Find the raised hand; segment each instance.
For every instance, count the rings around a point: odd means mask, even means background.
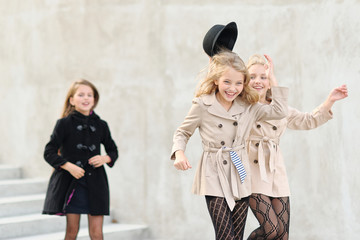
[[[348,90],[346,85],[345,84],[333,89],[330,93],[328,97],[330,101],[334,102],[345,98],[348,96]]]
[[[266,73],[267,76],[270,82],[271,87],[272,86],[276,86],[278,85],[274,72],[274,65],[272,60],[270,56],[265,54],[264,53],[264,57],[267,59],[268,63],[268,64],[265,65]]]

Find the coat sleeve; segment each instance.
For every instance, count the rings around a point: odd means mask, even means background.
[[[59,151],[61,147],[65,137],[65,126],[63,119],[59,119],[56,123],[55,127],[51,136],[50,137],[50,141],[46,144],[44,152],[44,158],[50,165],[56,169],[58,169],[64,164],[68,161],[62,157],[59,153]]]
[[[201,118],[202,112],[203,111],[201,107],[199,102],[199,98],[197,98],[193,100],[193,102],[192,106],[190,109],[185,119],[181,125],[175,132],[173,138],[173,143],[171,155],[171,160],[175,160],[175,152],[179,150],[181,150],[185,151],[187,142],[197,128],[200,127]]]
[[[103,130],[104,128],[104,133],[102,141],[102,143],[108,156],[110,157],[111,161],[111,162],[107,164],[110,167],[112,167],[117,159],[118,157],[118,150],[116,145],[113,139],[112,139],[110,130],[107,123],[104,120],[103,124],[104,124]]]
[[[308,130],[316,128],[325,123],[329,120],[332,119],[333,115],[331,111],[328,111],[324,109],[322,105],[320,105],[320,106],[316,108],[310,113],[305,112],[301,112],[294,108],[289,107],[289,111],[287,119],[288,119],[287,127],[291,129],[298,130]]]
[[[288,106],[287,102],[288,98],[288,88],[284,87],[272,87],[271,92],[272,90],[272,102],[269,104],[263,104],[257,103],[255,104],[257,108],[256,121],[271,120],[276,120],[281,119],[287,116],[288,112]]]

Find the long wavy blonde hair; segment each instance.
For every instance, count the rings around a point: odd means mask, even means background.
[[[258,93],[248,85],[250,80],[248,72],[246,67],[242,59],[235,53],[225,49],[221,49],[219,53],[213,56],[210,62],[207,70],[207,74],[201,82],[196,92],[195,96],[198,97],[205,94],[210,94],[217,90],[217,86],[214,81],[218,80],[228,69],[228,68],[232,68],[244,75],[244,88],[242,92],[239,96],[243,100],[251,104],[258,102],[259,98]]]
[[[94,85],[89,81],[84,79],[80,79],[72,83],[69,89],[65,100],[61,117],[65,117],[67,116],[75,110],[75,107],[70,104],[70,98],[74,96],[76,92],[80,85],[83,85],[88,86],[93,90],[94,98],[94,105],[91,110],[95,109],[96,106],[99,100],[99,95],[98,91]]]

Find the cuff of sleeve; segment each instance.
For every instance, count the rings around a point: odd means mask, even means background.
[[[110,159],[110,162],[106,164],[110,167],[113,167],[115,163],[115,160],[113,160],[114,158],[109,155],[108,155]]]
[[[323,105],[320,105],[320,106],[316,108],[313,112],[314,116],[318,111],[325,119],[329,120],[333,118],[333,112],[331,110],[327,111],[327,110],[323,108]]]
[[[176,151],[180,150],[185,151],[185,150],[180,148],[180,147],[173,146],[171,154],[170,160],[175,160],[176,159],[175,154]]]

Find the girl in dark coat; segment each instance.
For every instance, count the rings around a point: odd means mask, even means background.
[[[103,215],[109,215],[109,190],[107,176],[103,165],[113,166],[118,156],[117,147],[111,136],[109,128],[106,122],[102,120],[93,111],[97,104],[99,99],[99,95],[97,90],[93,84],[86,80],[81,80],[73,83],[70,88],[65,101],[62,118],[58,120],[50,139],[45,148],[44,159],[55,169],[50,179],[44,205],[43,214],[47,214],[66,215],[67,223],[65,239],[76,239],[79,230],[80,214],[88,214],[89,227],[89,231],[91,239],[103,239],[102,233]],[[101,143],[105,148],[107,155],[100,155]]]

